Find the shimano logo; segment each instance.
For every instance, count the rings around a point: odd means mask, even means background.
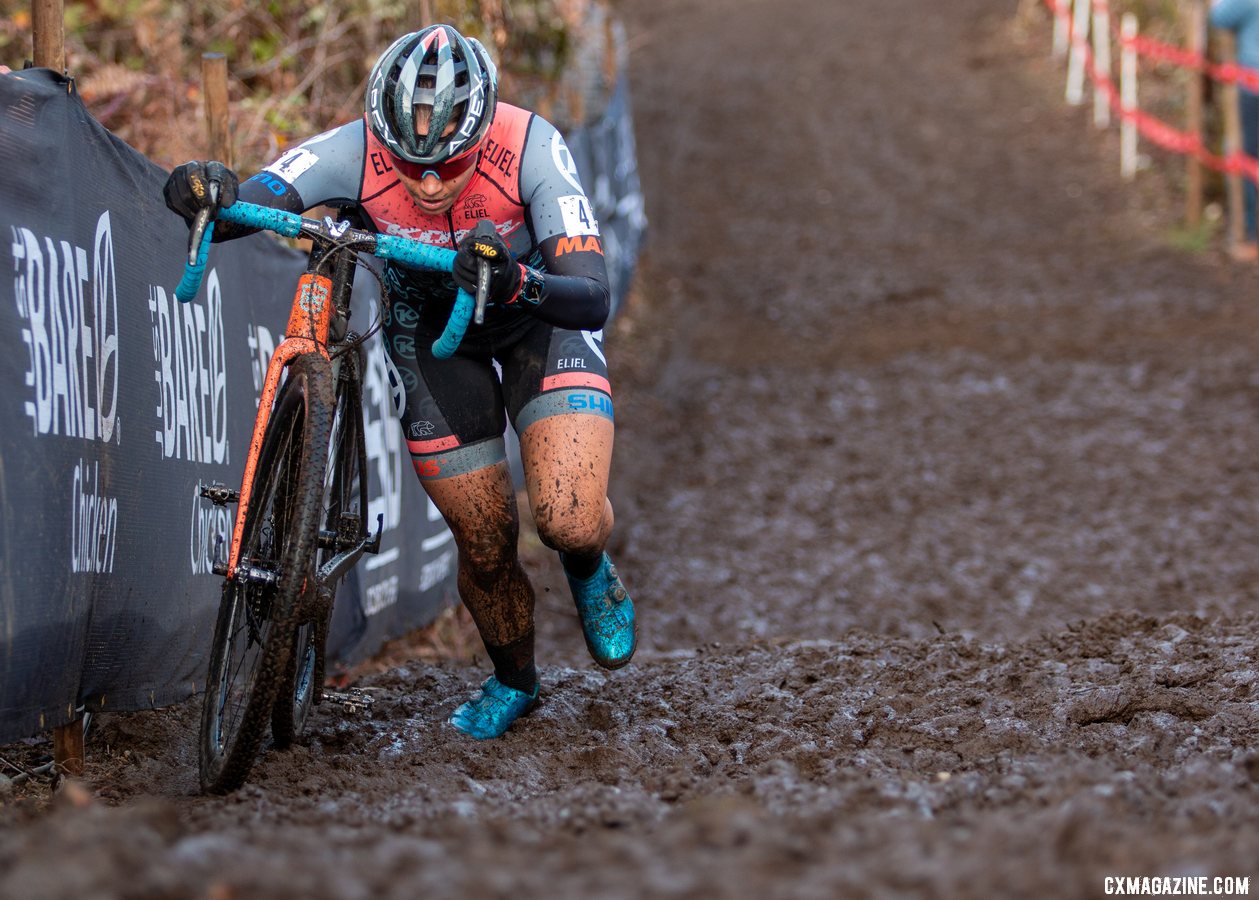
[[[116,272],[109,212],[98,218],[91,254],[84,248],[14,226],[11,241],[16,305],[24,326],[20,333],[29,353],[25,385],[30,390],[22,406],[37,436],[58,435],[108,442],[118,437],[119,349]]]

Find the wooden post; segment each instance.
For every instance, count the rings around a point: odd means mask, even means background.
[[[1121,109],[1123,117],[1121,128],[1121,171],[1123,179],[1130,180],[1136,176],[1138,160],[1138,127],[1134,117],[1138,111],[1138,87],[1137,83],[1138,65],[1137,53],[1133,45],[1138,33],[1137,17],[1131,13],[1124,13],[1121,22]]]
[[[85,757],[83,719],[76,719],[69,724],[56,728],[53,733],[54,761],[56,769],[63,774],[77,776],[83,774]]]
[[[1052,56],[1059,58],[1066,54],[1069,41],[1069,23],[1071,0],[1054,0],[1054,14],[1052,44]]]
[[[1068,64],[1068,76],[1066,90],[1066,102],[1075,107],[1083,102],[1087,58],[1089,54],[1088,43],[1090,16],[1090,0],[1075,0],[1070,52]]]
[[[1099,78],[1106,81],[1095,83],[1094,102],[1094,125],[1099,128],[1109,127],[1111,106],[1114,90],[1112,71],[1109,9],[1108,0],[1095,0],[1093,24],[1094,66]]]
[[[1221,101],[1224,124],[1224,156],[1230,158],[1242,151],[1240,116],[1238,105],[1238,89],[1235,82],[1222,82],[1221,87]],[[1228,215],[1228,241],[1230,249],[1237,250],[1245,241],[1245,215],[1242,176],[1234,171],[1226,174]],[[1234,35],[1227,30],[1219,33],[1222,62],[1232,64],[1236,59],[1236,43]]]
[[[208,150],[210,158],[221,161],[230,168],[233,164],[228,111],[227,62],[223,53],[203,53],[202,58],[202,68],[203,90],[208,137]]]
[[[421,19],[420,26],[423,27],[435,23],[436,19],[432,0],[420,0],[420,15]]]
[[[1186,155],[1186,221],[1189,226],[1196,226],[1201,222],[1203,207],[1204,181],[1201,161],[1195,153]],[[1187,34],[1187,45],[1190,52],[1200,57],[1204,54],[1206,41],[1206,12],[1202,0],[1188,0],[1188,6],[1184,8],[1184,18]],[[1200,141],[1203,133],[1203,72],[1190,70],[1187,82],[1187,131]]]
[[[65,71],[64,25],[64,11],[63,0],[32,0],[32,15],[33,61],[36,66],[48,68],[60,73]]]

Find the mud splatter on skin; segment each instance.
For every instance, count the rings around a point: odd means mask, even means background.
[[[532,550],[524,561],[539,590],[538,645],[546,703],[497,742],[461,741],[441,721],[484,673],[469,663],[409,664],[361,684],[377,701],[365,717],[325,704],[292,752],[265,754],[246,789],[230,798],[195,798],[195,708],[102,718],[88,746],[91,809],[0,810],[0,895],[573,897],[1101,896],[1106,875],[1250,875],[1253,894],[1259,830],[1259,655],[1253,587],[1259,580],[1259,487],[1254,382],[1259,336],[1252,269],[1168,249],[1158,235],[1180,215],[1180,197],[1149,170],[1132,186],[1120,185],[1109,141],[1061,103],[1061,74],[1042,21],[1024,44],[1008,26],[1016,4],[974,0],[798,1],[787,21],[769,0],[619,0],[628,21],[640,164],[652,234],[624,330],[608,336],[618,375],[613,551],[640,611],[640,649],[631,667],[608,674],[590,664],[554,553]],[[829,39],[801,53],[800,35]]]

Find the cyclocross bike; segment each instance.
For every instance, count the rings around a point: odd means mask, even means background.
[[[274,746],[286,749],[302,730],[311,707],[322,699],[327,634],[337,585],[363,554],[378,552],[384,515],[378,515],[374,535],[368,531],[368,487],[361,394],[365,337],[348,330],[353,280],[362,253],[418,268],[451,271],[456,252],[396,236],[376,234],[330,216],[319,220],[241,201],[216,213],[219,220],[311,241],[306,269],[298,281],[285,334],[268,364],[239,491],[217,483],[201,488],[202,495],[219,505],[238,504],[227,559],[216,559],[213,572],[225,577],[210,656],[199,738],[199,771],[203,792],[232,792],[244,782],[258,754],[269,722]],[[482,260],[475,298],[460,289],[446,329],[434,346],[435,355],[446,359],[456,351],[470,320],[482,321],[490,271]],[[175,296],[188,303],[198,292],[214,227],[208,208],[195,219],[190,233],[189,258]]]

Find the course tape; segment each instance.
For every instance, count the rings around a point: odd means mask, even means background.
[[[1123,105],[1119,91],[1108,73],[1101,71],[1096,64],[1091,44],[1085,40],[1078,48],[1084,53],[1085,68],[1096,89],[1102,93],[1110,107],[1123,121],[1135,124],[1140,134],[1152,143],[1168,151],[1193,157],[1212,170],[1230,175],[1239,175],[1259,184],[1259,161],[1238,150],[1223,156],[1212,152],[1203,145],[1200,135],[1178,129],[1139,108],[1128,108]],[[1140,56],[1199,72],[1221,83],[1233,83],[1259,94],[1259,72],[1233,63],[1214,64],[1201,54],[1141,36],[1130,38],[1116,33],[1115,39],[1121,47],[1129,47]],[[1068,0],[1044,0],[1052,15],[1064,21],[1070,42],[1074,43],[1074,18],[1070,13]],[[1105,0],[1095,0],[1094,7],[1105,11],[1108,7]]]

